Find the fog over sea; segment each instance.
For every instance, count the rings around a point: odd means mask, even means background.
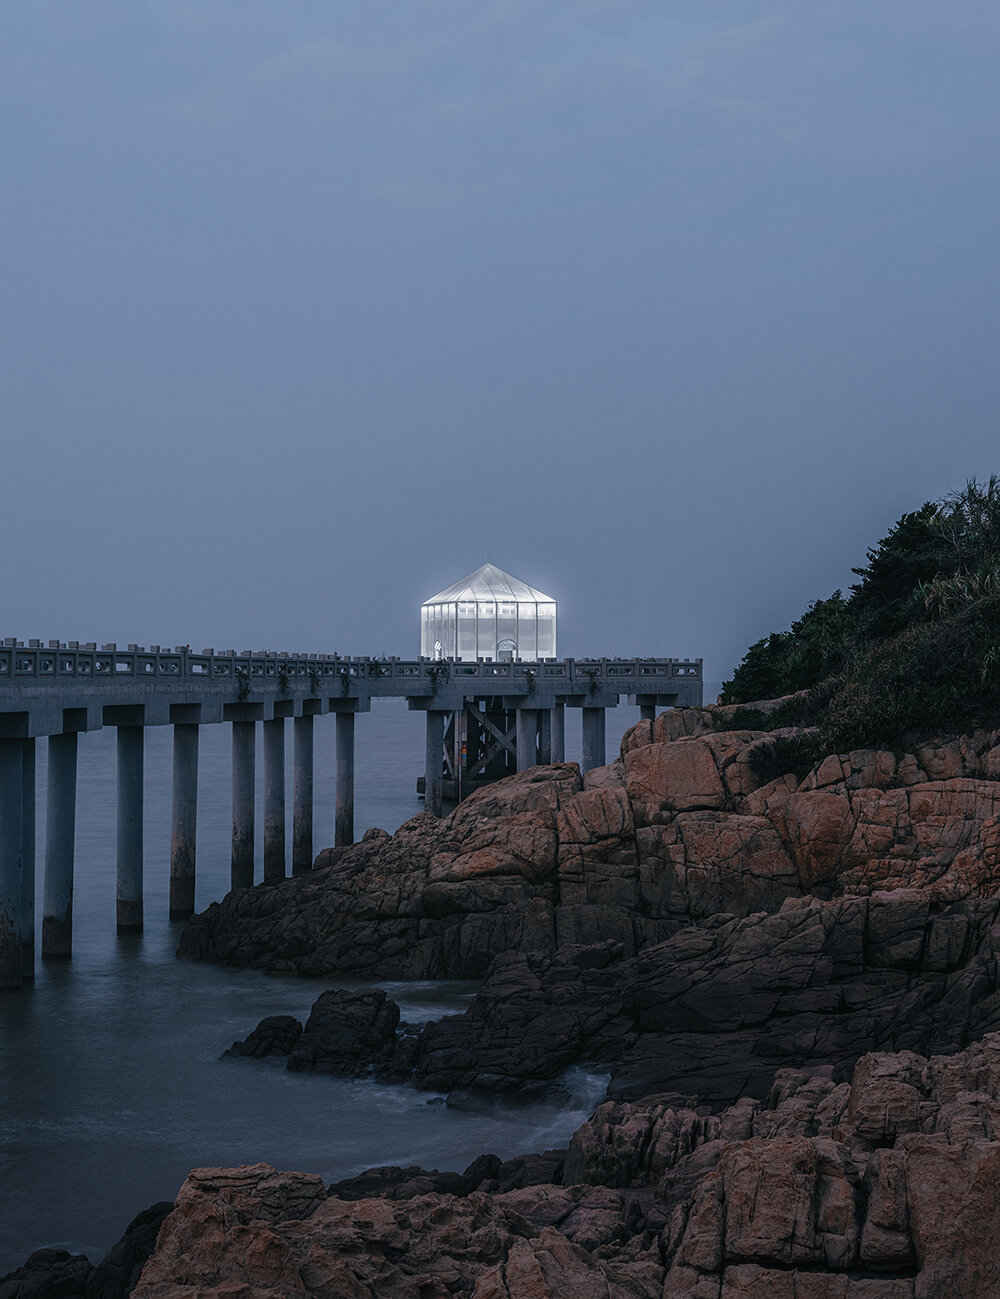
[[[73,961],[36,963],[36,981],[0,998],[0,1275],[16,1267],[36,1248],[61,1247],[100,1258],[141,1208],[174,1196],[190,1167],[258,1162],[320,1173],[328,1181],[389,1163],[461,1170],[484,1151],[505,1157],[564,1144],[604,1093],[605,1077],[577,1070],[567,1078],[571,1101],[484,1114],[451,1109],[414,1088],[287,1073],[281,1061],[220,1060],[221,1052],[268,1014],[291,1013],[303,1020],[319,991],[339,981],[287,979],[177,960],[173,955],[181,927],[167,921],[171,785],[171,727],[147,727],[145,761],[145,933],[140,937],[115,936],[116,736],[111,727],[80,737]],[[423,762],[424,717],[389,699],[358,716],[356,731],[356,832],[376,825],[392,831],[424,807],[414,791]],[[231,729],[226,724],[201,727],[198,835],[198,910],[227,892],[229,876]],[[474,994],[475,983],[382,983],[411,1024],[462,1010]],[[332,843],[335,742],[332,717],[315,725],[315,849]],[[46,742],[37,743],[39,928],[44,835]],[[607,754],[612,760],[624,729],[638,719],[638,710],[624,705],[607,713]],[[567,708],[566,759],[580,760],[580,710]],[[262,817],[262,762],[258,730],[258,848]],[[291,805],[291,726],[286,759]]]

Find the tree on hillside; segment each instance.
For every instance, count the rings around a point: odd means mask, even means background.
[[[971,478],[963,489],[904,515],[868,553],[846,600],[838,590],[828,600],[814,602],[788,631],[775,633],[751,645],[720,697],[722,703],[743,704],[805,690],[811,691],[809,709],[833,746],[891,743],[918,730],[929,732],[969,721],[1000,720],[1000,476],[992,475],[985,484]]]

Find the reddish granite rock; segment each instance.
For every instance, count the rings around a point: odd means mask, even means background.
[[[709,1296],[720,1299],[933,1299],[993,1299],[1000,1290],[1000,1256],[996,1249],[1000,1168],[1000,1034],[992,1034],[955,1056],[928,1058],[906,1052],[865,1057],[849,1083],[836,1084],[819,1073],[783,1072],[764,1101],[740,1104],[719,1116],[705,1116],[674,1096],[603,1106],[575,1136],[567,1160],[552,1165],[554,1180],[522,1179],[516,1188],[494,1193],[473,1188],[479,1164],[463,1175],[387,1169],[368,1177],[369,1196],[358,1199],[364,1178],[345,1184],[346,1199],[324,1194],[316,1179],[267,1167],[199,1170],[187,1179],[134,1292],[138,1299],[194,1299],[198,1296],[375,1296],[387,1299],[442,1299],[460,1292],[483,1299],[649,1299]],[[421,1177],[460,1189],[420,1194]],[[498,1160],[482,1164],[496,1182]]]

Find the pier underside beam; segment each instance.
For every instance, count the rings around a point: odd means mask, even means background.
[[[292,872],[295,876],[311,869],[313,860],[313,774],[314,740],[313,715],[304,715],[293,720],[293,822]]]
[[[0,739],[0,988],[16,988],[22,984],[22,880],[23,766],[22,741],[18,739]]]
[[[74,732],[51,735],[48,740],[45,857],[42,928],[42,959],[69,958],[72,948],[73,898],[78,735]]]
[[[144,728],[140,725],[119,725],[117,729],[118,773],[116,921],[118,934],[142,932],[143,927],[143,806]]]
[[[354,757],[355,715],[349,712],[337,712],[336,717],[336,781],[335,804],[335,847],[348,846],[354,843]]]
[[[269,882],[283,879],[286,873],[285,850],[286,831],[285,822],[285,745],[284,718],[277,717],[263,722],[263,738],[265,781],[264,859],[264,881]]]
[[[255,782],[255,722],[251,720],[235,720],[232,724],[232,844],[231,855],[231,888],[251,888],[254,882]]]
[[[174,725],[173,744],[173,786],[169,898],[169,914],[171,919],[189,918],[195,911],[196,870],[196,841],[199,741],[199,726],[195,723],[179,723]]]

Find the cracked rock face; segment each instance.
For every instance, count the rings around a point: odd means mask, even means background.
[[[284,1220],[258,1213],[246,1186],[236,1198],[212,1170],[177,1205],[137,1294],[155,1296],[251,1293],[242,1257],[267,1259],[265,1294],[611,1299],[922,1299],[1000,1295],[1000,1034],[1000,758],[1000,735],[983,731],[925,744],[909,755],[867,750],[822,756],[809,770],[776,774],[766,758],[810,739],[801,732],[725,731],[726,710],[682,710],[639,724],[623,738],[621,759],[582,778],[572,764],[529,770],[478,793],[442,822],[420,815],[396,833],[319,856],[312,875],[231,895],[187,927],[182,953],[277,971],[390,978],[485,977],[468,1011],[398,1038],[391,1003],[345,1004],[333,997],[297,1047],[299,1058],[443,1090],[489,1090],[530,1097],[573,1062],[604,1063],[612,1075],[607,1099],[565,1150],[502,1165],[486,1156],[463,1174],[376,1169]],[[204,1273],[184,1272],[187,1243],[214,1239]]]
[[[375,1074],[439,1090],[482,1089],[530,1096],[578,1061],[611,1067],[611,1095],[627,1100],[666,1090],[696,1095],[717,1107],[767,1092],[777,1068],[830,1068],[841,1079],[867,1050],[955,1051],[1000,1025],[1000,780],[997,734],[982,732],[925,745],[909,755],[865,750],[822,757],[801,779],[790,772],[765,781],[759,754],[777,738],[793,746],[804,733],[711,730],[725,710],[679,710],[640,724],[624,736],[621,759],[582,777],[572,764],[532,769],[480,791],[442,822],[420,815],[391,837],[374,834],[350,849],[321,854],[311,876],[233,893],[190,924],[181,947],[188,954],[275,970],[391,977],[482,976],[487,981],[469,1011],[399,1041],[388,1018],[336,1033],[319,1002],[290,1067]],[[277,1048],[275,1030],[262,1027],[240,1049],[253,1054]]]
[[[581,777],[575,764],[533,768],[477,792],[443,821],[421,814],[390,837],[371,833],[354,847],[320,852],[313,873],[280,883],[232,893],[188,924],[179,947],[181,955],[288,973],[385,978],[482,977],[498,954],[515,950],[535,957],[612,937],[627,957],[721,915],[738,918],[779,911],[790,898],[864,897],[917,887],[935,904],[993,897],[1000,883],[1000,738],[994,731],[960,736],[902,755],[868,750],[823,757],[801,780],[791,773],[765,781],[759,755],[777,738],[793,743],[807,732],[710,731],[726,710],[671,711],[626,733],[620,760]]]
[[[550,1166],[555,1179],[498,1189],[499,1161],[480,1160],[463,1174],[380,1169],[382,1190],[357,1199],[361,1178],[326,1191],[314,1175],[276,1172],[268,1166],[195,1170],[182,1188],[134,1293],[137,1299],[193,1299],[197,1296],[348,1296],[417,1299],[465,1294],[482,1299],[683,1299],[941,1299],[986,1299],[1000,1293],[1000,1253],[995,1246],[1000,1194],[1000,1034],[992,1034],[954,1056],[929,1058],[910,1052],[866,1055],[848,1083],[789,1069],[780,1073],[766,1099],[743,1101],[713,1116],[672,1095],[604,1104],[575,1135],[565,1160]]]

